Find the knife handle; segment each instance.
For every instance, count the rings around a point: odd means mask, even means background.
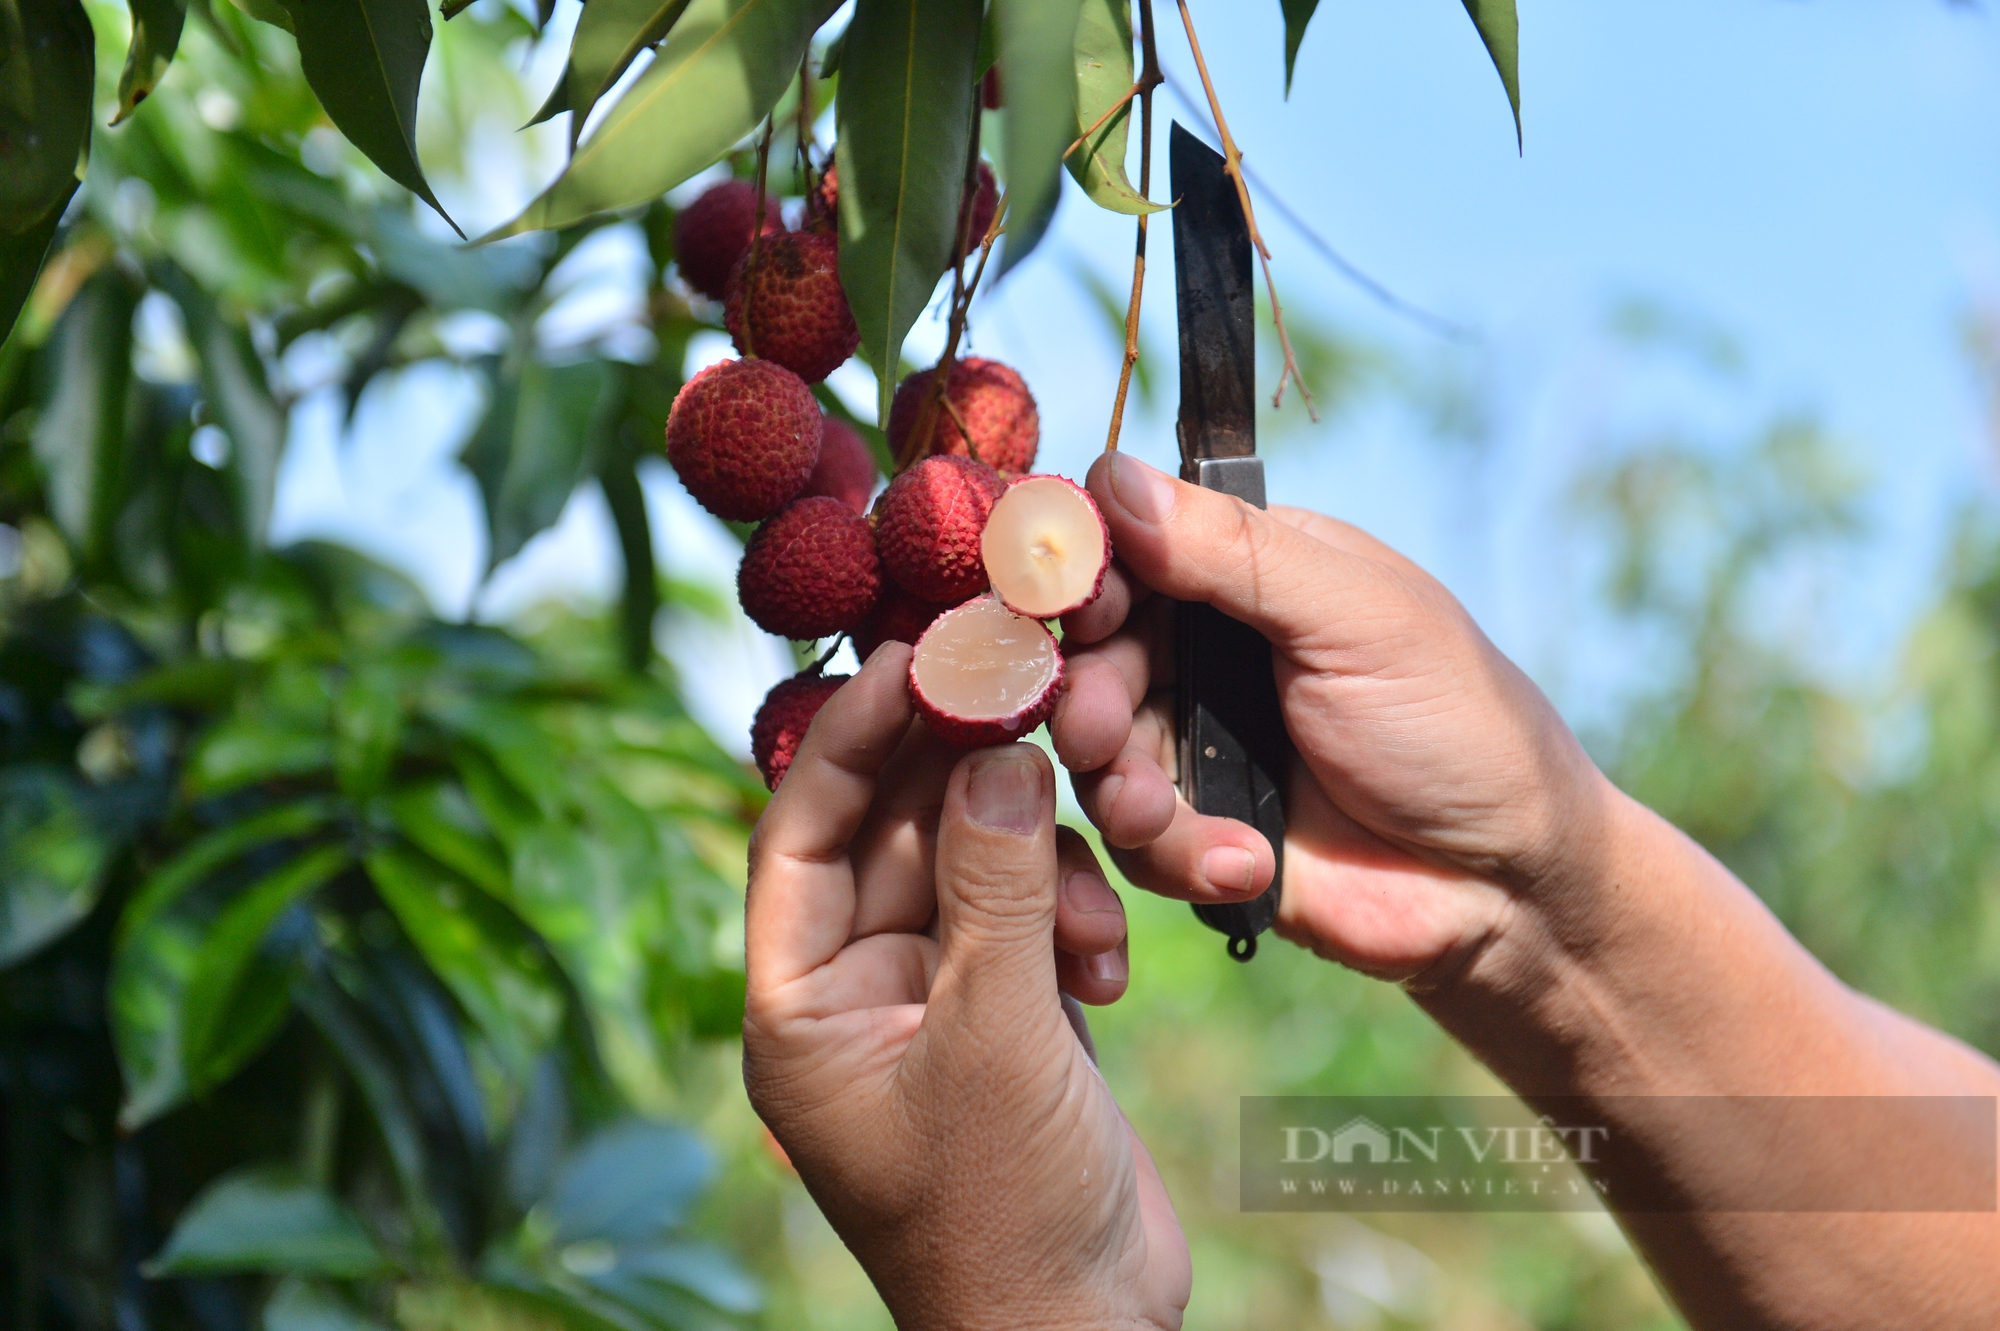
[[[1199,813],[1236,819],[1254,826],[1268,839],[1277,860],[1271,887],[1250,902],[1193,906],[1198,919],[1229,937],[1228,954],[1242,962],[1255,956],[1258,936],[1274,924],[1283,883],[1285,827],[1284,789],[1294,749],[1284,726],[1268,642],[1255,630],[1208,605],[1183,602],[1177,612],[1179,778],[1182,796]],[[1184,480],[1238,497],[1260,508],[1266,507],[1262,461],[1251,456],[1192,460],[1183,469]]]

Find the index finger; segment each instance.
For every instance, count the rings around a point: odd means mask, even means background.
[[[848,849],[872,806],[879,775],[898,749],[914,714],[907,687],[910,647],[892,641],[877,649],[860,672],[822,707],[752,837],[746,907],[746,971],[751,992],[788,983],[830,962],[848,941],[856,912],[856,886]]]

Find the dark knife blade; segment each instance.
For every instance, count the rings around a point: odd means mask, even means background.
[[[1184,480],[1266,507],[1262,461],[1256,457],[1255,310],[1252,244],[1239,199],[1225,171],[1222,157],[1175,123],[1170,138],[1181,375],[1178,433]],[[1202,922],[1229,936],[1229,955],[1247,961],[1276,916],[1282,887],[1285,822],[1282,793],[1293,750],[1282,721],[1269,644],[1255,631],[1206,604],[1182,603],[1177,614],[1179,780],[1183,796],[1197,812],[1249,822],[1267,837],[1277,857],[1277,875],[1268,891],[1250,902],[1193,907]]]

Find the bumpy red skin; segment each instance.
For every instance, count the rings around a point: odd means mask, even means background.
[[[859,330],[839,278],[837,245],[828,237],[810,232],[792,232],[764,239],[740,261],[729,277],[724,318],[738,350],[786,366],[809,383],[818,383],[853,355],[859,344]]]
[[[951,412],[938,408],[931,437],[922,451],[927,454],[972,455],[1001,471],[1018,474],[1031,470],[1039,442],[1039,418],[1036,403],[1020,375],[1007,365],[977,357],[956,361],[948,380],[947,397],[972,434],[976,450],[969,447]],[[925,369],[908,376],[898,388],[893,400],[887,430],[890,451],[903,457],[903,443],[913,431],[934,371]]]
[[[803,226],[804,230],[838,240],[838,183],[836,167],[830,164],[820,179],[818,186],[806,197],[806,212]]]
[[[828,416],[824,422],[819,459],[800,497],[823,495],[840,499],[860,514],[866,513],[879,475],[872,452],[858,433],[844,421]]]
[[[875,608],[853,631],[853,643],[858,659],[865,662],[879,646],[888,641],[898,641],[914,645],[937,617],[952,607],[922,600],[892,582],[886,586]]]
[[[773,687],[755,715],[751,733],[754,760],[769,789],[775,791],[784,778],[816,713],[851,676],[818,676],[805,672]]]
[[[1081,609],[1095,601],[1101,594],[1112,555],[1112,547],[1107,525],[1101,511],[1087,491],[1067,478],[1052,474],[1036,474],[1013,478],[1008,485],[1009,489],[1028,480],[1057,480],[1081,496],[1098,522],[1104,537],[1104,554],[1093,583],[1087,594],[1073,604],[1046,616],[1031,615],[1000,598],[1010,611],[1027,618],[1057,619]]]
[[[981,535],[988,515],[1004,486],[997,472],[984,464],[956,456],[927,458],[895,478],[877,504],[876,538],[884,569],[895,583],[923,600],[956,605],[989,586],[981,552]]]
[[[1008,743],[1022,738],[1047,721],[1055,709],[1066,680],[1066,662],[1057,646],[1055,676],[1044,693],[1031,704],[1009,718],[971,720],[946,713],[927,700],[918,685],[914,652],[909,677],[911,695],[920,714],[933,733],[948,743],[961,748],[976,748]]]
[[[711,513],[732,521],[760,521],[774,514],[801,492],[818,461],[823,416],[810,388],[797,375],[767,360],[722,361],[698,373],[676,395],[665,430],[668,457],[687,489]]]
[[[795,640],[813,639],[853,629],[874,607],[881,589],[881,571],[869,523],[840,500],[822,496],[798,500],[759,527],[747,544],[738,577],[739,600],[747,615],[766,631]]]
[[[748,250],[756,219],[757,198],[754,185],[732,179],[709,189],[679,214],[675,222],[675,253],[683,279],[696,290],[712,300],[724,300],[729,275]],[[778,200],[766,196],[763,234],[780,235],[784,229]]]

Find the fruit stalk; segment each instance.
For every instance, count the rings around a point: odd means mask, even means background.
[[[745,266],[745,271],[755,271],[768,200],[766,193],[769,155],[775,124],[774,114],[767,118],[764,136],[758,149],[755,178],[756,212],[750,245]],[[753,321],[745,310],[742,354],[747,357],[755,357]]]
[[[985,267],[987,255],[1005,210],[1006,200],[1003,194],[983,241],[981,257],[970,284],[964,278],[964,258],[970,242],[969,231],[973,216],[972,201],[977,187],[981,137],[980,102],[975,98],[953,252],[960,257],[953,267],[953,294],[946,346],[933,371],[931,385],[903,454],[895,460],[899,473],[917,461],[933,434],[939,409],[949,410],[946,389],[972,296]],[[963,422],[953,414],[970,451],[977,460],[977,448]]]
[[[1138,333],[1146,266],[1149,214],[1141,213],[1136,220],[1136,242],[1132,284],[1125,324],[1125,346],[1119,380],[1107,436],[1106,451],[1116,451],[1122,428],[1122,419],[1139,353]],[[1139,0],[1143,65],[1135,90],[1140,93],[1141,127],[1140,196],[1150,198],[1153,91],[1164,81],[1157,56],[1151,0]]]

